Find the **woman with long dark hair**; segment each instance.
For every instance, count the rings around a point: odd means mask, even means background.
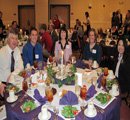
[[[120,86],[121,92],[122,94],[127,92],[130,91],[130,58],[128,52],[127,48],[128,49],[127,43],[125,39],[122,38],[118,40],[117,47],[117,52],[115,56],[114,62],[115,62],[114,66],[115,76],[116,76]]]

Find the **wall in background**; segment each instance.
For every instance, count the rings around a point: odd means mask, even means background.
[[[69,4],[70,6],[70,14],[71,12],[70,19],[70,27],[74,27],[75,23],[75,19],[79,18],[80,19],[82,23],[87,21],[86,20],[85,15],[85,11],[88,11],[90,15],[91,23],[92,27],[93,27],[96,29],[101,27],[104,29],[105,29],[111,26],[111,16],[112,12],[117,10],[120,8],[123,14],[123,17],[125,17],[126,13],[127,10],[130,9],[130,0],[49,0],[49,4],[56,5],[56,4],[60,4],[64,5]],[[36,26],[38,29],[38,25],[42,23],[48,23],[48,0],[0,0],[0,11],[4,12],[3,13],[3,18],[2,18],[5,25],[12,24],[10,23],[14,20],[18,21],[18,5],[35,5],[35,16]],[[90,8],[89,10],[88,6],[92,6],[91,10]],[[84,28],[85,29],[86,29],[85,25]]]
[[[36,28],[39,28],[39,25],[43,23],[48,24],[48,0],[35,0],[35,14],[36,24]]]
[[[11,24],[12,22],[12,21],[16,20],[14,21],[18,21],[18,5],[34,5],[34,0],[0,0],[0,11],[4,12],[3,13],[3,17],[2,18],[5,25]]]
[[[129,3],[130,5],[130,0],[99,0],[51,0],[49,1],[50,5],[57,4],[69,4],[71,6],[70,9],[71,14],[70,19],[71,20],[70,25],[72,27],[74,27],[75,23],[75,19],[80,19],[81,23],[86,22],[85,13],[87,11],[88,11],[90,15],[91,25],[93,28],[97,29],[101,27],[104,29],[111,27],[111,16],[113,11],[118,11],[116,10],[121,9],[122,12],[124,16],[122,17],[125,17],[127,10],[130,9]],[[89,9],[89,6],[91,6],[91,9]],[[86,29],[85,25],[84,28],[85,29]]]

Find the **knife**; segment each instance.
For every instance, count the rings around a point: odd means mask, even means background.
[[[32,120],[36,120],[38,116],[38,114],[33,118],[32,119]]]

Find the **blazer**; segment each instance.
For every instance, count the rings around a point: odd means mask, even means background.
[[[124,93],[130,91],[130,58],[129,55],[125,61],[124,61],[122,57],[122,59],[119,67],[118,74],[118,78],[117,79],[119,83],[121,91],[121,93]],[[118,60],[118,58],[116,58],[114,64],[114,71],[115,71]]]

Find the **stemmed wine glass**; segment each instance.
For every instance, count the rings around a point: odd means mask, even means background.
[[[84,105],[84,100],[86,99],[87,95],[87,88],[85,87],[81,87],[80,92],[80,96],[83,101],[83,107]]]
[[[104,90],[106,86],[106,78],[104,77],[102,77],[101,81],[101,85],[103,88]]]
[[[23,80],[22,85],[22,90],[26,93],[28,89],[28,85],[27,80]]]
[[[53,100],[53,91],[51,86],[50,86],[46,88],[45,91],[47,99],[47,100],[50,104],[51,107],[51,103]]]
[[[76,60],[75,56],[72,56],[71,58],[72,66],[76,61]]]
[[[104,67],[104,76],[107,77],[109,73],[108,72],[108,68],[106,67]]]
[[[89,68],[91,69],[92,68],[93,60],[91,57],[89,60]]]

